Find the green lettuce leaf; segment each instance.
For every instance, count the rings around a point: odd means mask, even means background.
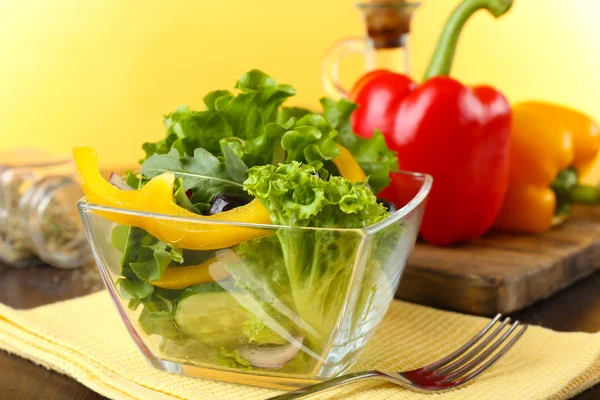
[[[281,247],[282,264],[285,269],[286,277],[281,277],[282,271],[264,264],[266,249],[260,250],[263,246],[271,245],[272,237],[261,238],[249,243],[248,247],[255,246],[255,254],[244,248],[245,264],[266,282],[265,287],[274,287],[273,293],[290,293],[294,309],[304,326],[304,331],[314,345],[318,348],[327,342],[341,312],[349,288],[353,265],[362,239],[361,235],[351,231],[286,228],[277,231],[276,239]],[[249,177],[244,184],[247,191],[259,199],[269,212],[273,223],[295,227],[336,228],[361,228],[386,218],[389,214],[366,185],[352,183],[344,178],[333,176],[327,181],[318,178],[313,167],[293,162],[277,166],[254,167],[249,170]],[[271,250],[269,254],[278,254]]]
[[[242,282],[250,292],[257,294],[260,299],[267,300],[276,298],[289,308],[293,307],[293,302],[289,294],[289,281],[284,263],[284,259],[279,241],[275,236],[271,236],[261,239],[255,239],[238,244],[237,253],[243,258],[240,262],[228,264],[227,269],[235,276],[237,283]],[[258,275],[256,271],[262,271]]]
[[[251,364],[246,360],[241,357],[238,350],[236,349],[232,351],[227,350],[225,347],[221,347],[217,361],[222,366],[229,368],[233,368],[243,370],[251,370],[252,368]]]
[[[337,134],[332,125],[321,116],[316,114],[309,114],[298,120],[291,129],[284,133],[281,139],[281,144],[283,148],[287,153],[285,162],[288,163],[294,161],[302,162],[308,164],[332,159],[339,155],[339,151],[334,140]]]
[[[316,171],[314,167],[293,162],[288,164],[282,164],[276,167],[271,165],[250,168],[249,177],[244,183],[244,188],[252,195],[260,199],[262,203],[267,209],[274,224],[293,226],[303,226],[333,228],[358,228],[368,226],[381,220],[389,215],[386,209],[376,201],[376,197],[365,184],[353,184],[345,178],[332,175],[327,182],[315,175]]]
[[[282,162],[298,161],[309,164],[321,162],[328,171],[336,171],[328,161],[337,156],[338,151],[334,144],[334,140],[346,146],[357,160],[369,178],[369,184],[374,192],[378,193],[389,184],[389,171],[398,167],[395,153],[389,150],[381,133],[375,132],[369,140],[355,135],[351,128],[351,116],[356,108],[355,104],[344,99],[337,101],[325,98],[321,100],[323,117],[304,108],[296,107],[280,107],[284,101],[295,94],[295,90],[289,85],[278,84],[274,79],[258,70],[252,70],[240,77],[235,85],[238,94],[225,90],[214,91],[204,96],[205,110],[195,111],[183,105],[165,117],[166,137],[155,143],[144,143],[143,148],[146,153],[144,165],[155,155],[166,155],[175,150],[182,156],[195,156],[196,149],[201,148],[214,156],[226,158],[225,165],[239,168],[240,162],[248,167],[270,164],[276,165]],[[239,181],[240,177],[230,170],[230,175]]]
[[[271,164],[277,164],[284,161],[285,156],[285,152],[281,145],[281,137],[296,124],[296,120],[292,118],[283,123],[272,122],[266,125],[263,132],[259,135],[253,138],[243,141],[233,138],[226,139],[221,142],[226,143],[231,149],[235,149],[237,154],[240,154],[247,166]]]
[[[183,250],[172,247],[158,240],[140,228],[123,225],[116,225],[111,232],[111,238],[113,245],[121,254],[121,278],[116,282],[124,299],[136,299],[141,300],[153,294],[155,288],[147,281],[159,280],[168,266],[183,263]]]
[[[236,95],[224,90],[213,91],[204,97],[206,109],[202,111],[194,111],[185,106],[180,107],[172,113],[165,117],[166,137],[161,141],[154,143],[145,143],[143,147],[147,159],[154,154],[167,154],[173,147],[181,154],[193,155],[195,150],[200,147],[215,155],[222,155],[220,141],[226,138],[235,137],[241,140],[249,140],[265,134],[265,127],[268,123],[276,121],[278,108],[286,99],[295,94],[295,90],[291,86],[277,84],[275,80],[262,72],[257,70],[252,70],[239,78],[235,86],[240,92]],[[268,149],[271,155],[274,149]]]
[[[171,247],[160,241],[145,246],[141,246],[139,252],[138,261],[134,262],[130,262],[129,266],[140,280],[151,281],[160,280],[164,272],[173,261],[178,264],[183,262],[182,250]]]
[[[140,301],[144,306],[139,316],[138,321],[140,325],[146,334],[151,335],[155,334],[161,336],[165,339],[182,340],[183,336],[180,332],[178,328],[173,322],[173,313],[175,309],[175,305],[179,298],[182,292],[181,290],[172,290],[159,288],[155,288],[152,294]]]
[[[338,141],[351,152],[363,170],[367,175],[369,184],[374,192],[378,193],[390,184],[390,180],[389,175],[390,171],[398,169],[398,162],[396,153],[388,148],[384,138],[380,131],[375,131],[372,137],[367,139],[357,135],[352,131],[351,122],[351,117],[357,105],[347,100],[343,99],[336,101],[324,97],[321,102],[323,108],[324,116],[333,126],[338,132]]]
[[[309,114],[314,114],[316,113],[306,108],[296,107],[281,107],[277,115],[277,123],[283,123],[287,121],[291,118],[293,118],[297,120]]]
[[[272,319],[267,324],[259,318],[252,316],[244,323],[244,335],[249,339],[250,343],[267,344],[284,344],[285,340],[277,332],[285,331],[293,335],[304,331],[307,327],[297,318],[294,303],[290,291],[290,286],[280,243],[276,236],[270,236],[260,239],[256,239],[246,242],[240,243],[237,250],[241,258],[240,262],[228,264],[227,269],[232,275],[235,280],[236,287],[243,287],[248,294],[252,296],[256,305],[245,304],[250,309],[256,309],[257,306]]]
[[[139,279],[133,278],[119,278],[116,283],[119,288],[121,297],[125,299],[137,299],[139,300],[147,297],[151,295],[154,289],[154,287],[147,282]]]
[[[182,335],[173,322],[171,312],[161,311],[150,311],[149,307],[144,307],[142,310],[138,319],[139,324],[146,334],[151,335],[159,335],[167,339],[180,339]]]
[[[287,344],[287,341],[277,334],[271,329],[259,318],[252,314],[250,318],[244,322],[243,329],[243,334],[247,337],[250,344],[257,344],[261,345],[268,344],[275,344],[282,345]]]

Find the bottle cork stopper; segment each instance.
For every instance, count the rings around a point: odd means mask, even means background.
[[[374,46],[378,49],[404,47],[405,43],[404,39],[406,34],[410,33],[410,23],[415,6],[415,3],[408,3],[403,0],[373,0],[368,3],[364,3],[358,6],[363,10],[367,29],[368,36],[373,40]]]

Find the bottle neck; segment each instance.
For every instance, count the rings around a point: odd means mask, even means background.
[[[418,3],[408,3],[402,0],[372,0],[372,2],[360,4],[359,7],[363,13],[367,34],[367,51],[365,65],[367,70],[383,69],[405,74],[409,74],[409,51],[408,51],[411,21],[414,10],[418,7]]]
[[[409,51],[408,34],[405,34],[397,40],[402,44],[401,46],[387,47],[377,47],[375,43],[371,41],[365,60],[365,70],[370,71],[380,69],[392,71],[398,73],[409,75],[410,71],[410,60]]]

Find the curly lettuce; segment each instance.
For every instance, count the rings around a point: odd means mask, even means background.
[[[381,220],[390,215],[381,204],[377,203],[377,199],[369,187],[361,183],[355,184],[344,178],[332,175],[328,180],[323,180],[317,175],[314,167],[293,161],[288,164],[281,164],[277,166],[268,165],[249,169],[249,177],[244,183],[245,190],[255,197],[259,198],[268,211],[274,224],[278,225],[331,228],[359,228],[368,226]]]
[[[303,227],[320,228],[361,228],[380,221],[389,215],[386,209],[378,203],[376,197],[366,185],[352,183],[344,178],[332,176],[326,181],[319,178],[314,167],[294,162],[275,167],[270,165],[251,168],[244,186],[249,193],[258,198],[269,212],[274,223],[292,227],[278,230],[275,241],[271,236],[251,241],[255,257],[247,250],[243,250],[246,256],[245,265],[254,268],[251,275],[263,277],[262,287],[271,288],[273,294],[287,293],[291,298],[295,312],[305,326],[304,330],[313,344],[318,347],[327,342],[347,297],[355,259],[362,242],[362,235],[355,231],[347,230],[302,229]]]
[[[335,142],[344,145],[354,156],[367,175],[369,184],[374,193],[378,193],[389,184],[389,171],[397,168],[396,154],[388,148],[382,134],[376,131],[371,138],[364,138],[353,134],[351,126],[351,117],[357,105],[345,99],[337,101],[325,98],[321,99],[323,113],[319,114],[308,109],[296,107],[282,107],[283,102],[296,94],[294,87],[278,83],[268,75],[258,70],[251,70],[239,78],[235,85],[237,95],[225,89],[211,92],[204,97],[205,110],[197,111],[183,105],[165,117],[166,137],[159,141],[142,145],[146,155],[141,164],[150,163],[154,167],[157,160],[156,155],[168,155],[172,159],[174,149],[182,157],[228,157],[226,165],[234,165],[237,158],[244,165],[249,167],[295,161],[315,166],[327,176],[331,171],[334,175],[339,174],[329,161],[339,155]],[[194,155],[200,147],[206,154]]]

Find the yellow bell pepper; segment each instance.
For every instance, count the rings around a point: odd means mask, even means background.
[[[340,152],[339,156],[338,156],[332,160],[338,169],[341,176],[349,180],[353,183],[363,182],[366,180],[366,176],[364,172],[356,160],[350,152],[350,151],[343,146],[338,144],[337,146]]]
[[[166,173],[151,179],[143,188],[136,190],[121,190],[108,183],[101,175],[99,171],[96,152],[91,148],[74,148],[74,158],[77,165],[83,191],[90,202],[94,204],[127,210],[160,214],[194,219],[194,222],[188,221],[173,220],[163,217],[154,217],[106,211],[98,211],[102,216],[116,223],[140,227],[163,242],[182,248],[194,250],[213,250],[229,247],[256,237],[271,234],[270,230],[217,224],[210,224],[210,221],[218,221],[263,224],[271,224],[270,216],[258,199],[229,211],[210,216],[200,216],[177,205],[173,200],[174,174]],[[333,160],[342,175],[354,183],[364,181],[366,176],[352,155],[345,147],[338,145],[341,154]]]
[[[171,267],[166,269],[159,281],[149,281],[154,286],[169,289],[184,289],[192,285],[200,283],[219,281],[231,276],[224,266],[228,263],[234,263],[242,260],[237,254],[228,249],[225,253],[218,254],[217,257],[208,260],[198,265],[179,267]]]
[[[95,150],[88,148],[74,148],[74,157],[82,184],[82,188],[88,200],[93,204],[134,211],[160,214],[187,218],[194,221],[171,220],[166,217],[157,217],[106,211],[98,211],[102,216],[116,223],[140,227],[163,242],[185,249],[198,250],[211,250],[229,247],[256,237],[269,234],[270,230],[217,224],[211,224],[210,221],[236,222],[260,224],[271,224],[269,214],[257,198],[246,205],[224,212],[210,216],[200,216],[177,205],[173,200],[174,173],[165,173],[150,180],[143,188],[136,190],[121,190],[108,183],[100,174]]]
[[[500,230],[535,233],[545,231],[568,216],[571,204],[578,203],[594,204],[600,201],[600,195],[596,187],[586,185],[596,185],[600,179],[595,174],[595,164],[600,162],[600,129],[590,118],[579,112],[562,106],[538,102],[529,102],[513,106],[512,129],[510,148],[510,170],[509,185],[503,205],[494,226]]]

